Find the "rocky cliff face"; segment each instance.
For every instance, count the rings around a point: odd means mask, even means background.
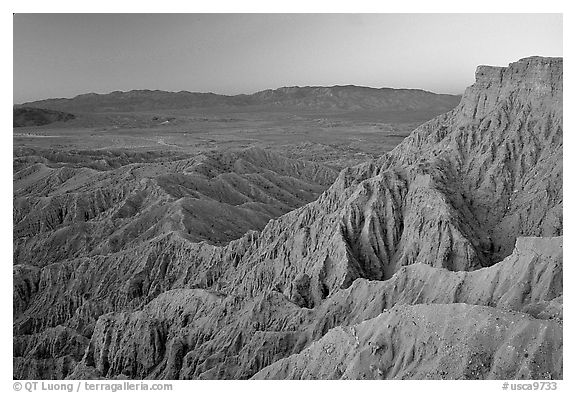
[[[418,129],[388,156],[382,159],[388,168],[403,165],[440,165],[447,172],[455,174],[460,193],[476,219],[490,236],[499,257],[509,254],[518,234],[538,236],[547,236],[560,234],[562,226],[562,59],[538,58],[524,59],[506,68],[479,66],[476,74],[477,82],[467,89],[459,106],[452,111],[429,122]]]
[[[329,169],[272,159],[263,152],[256,153],[261,171],[253,171],[254,162],[239,156],[168,162],[157,165],[120,166],[109,188],[68,182],[75,177],[97,179],[90,168],[48,168],[42,157],[27,156],[26,162],[38,161],[15,172],[15,188],[14,361],[16,378],[475,378],[562,378],[562,242],[562,126],[562,59],[527,58],[504,68],[478,67],[476,83],[467,90],[457,108],[419,127],[396,149],[377,160],[341,171],[331,186],[315,200],[301,207],[291,198],[300,192],[311,200],[318,187],[307,190],[304,185],[332,183]],[[191,237],[178,211],[200,216],[206,208],[198,194],[235,206],[242,205],[276,218],[284,205],[291,211],[223,246]],[[294,180],[280,193],[253,192],[255,184],[272,184],[287,177]],[[90,196],[90,206],[81,205],[86,197],[59,195],[67,188]],[[123,228],[110,237],[110,223],[123,222]],[[163,209],[148,207],[165,200]],[[265,201],[275,200],[273,213]],[[203,181],[189,181],[191,172]],[[94,239],[108,239],[93,248]],[[219,223],[217,217],[199,221]],[[223,180],[221,173],[235,175]]]

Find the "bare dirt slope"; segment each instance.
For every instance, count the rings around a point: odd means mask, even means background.
[[[342,170],[330,187],[313,201],[268,222],[259,232],[252,231],[224,245],[199,242],[185,233],[186,226],[157,228],[170,213],[142,223],[133,206],[146,206],[148,195],[176,197],[194,191],[181,175],[164,177],[167,173],[154,163],[140,187],[151,187],[144,201],[124,199],[103,216],[106,220],[123,219],[129,227],[95,254],[64,255],[51,263],[29,262],[38,243],[47,255],[58,255],[70,247],[28,240],[44,227],[25,218],[53,202],[51,183],[60,180],[59,190],[65,190],[67,175],[39,162],[16,171],[15,216],[22,234],[16,244],[14,275],[14,373],[17,378],[500,378],[561,379],[562,373],[562,58],[526,58],[504,68],[479,66],[476,79],[455,109],[419,127],[393,151],[367,163]],[[330,184],[330,170],[272,158],[263,152],[250,152],[277,179],[287,176],[318,184]],[[244,157],[202,159],[199,166],[183,165],[208,178],[222,172],[246,175]],[[71,217],[91,217],[79,202],[71,204],[76,210],[46,209],[54,223],[71,210]],[[100,222],[86,239],[111,232]],[[117,184],[129,181],[134,174],[121,167]],[[202,195],[226,195],[215,192],[220,186],[203,188]],[[292,208],[289,198],[266,194]],[[293,195],[299,187],[283,187]],[[139,190],[134,181],[126,191]],[[183,164],[177,159],[167,167]]]

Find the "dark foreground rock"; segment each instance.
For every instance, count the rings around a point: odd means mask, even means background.
[[[13,127],[40,126],[62,121],[63,122],[74,119],[76,116],[72,114],[53,110],[27,107],[17,107],[13,109]]]

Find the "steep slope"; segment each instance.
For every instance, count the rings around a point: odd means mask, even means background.
[[[476,84],[469,88],[456,109],[417,128],[407,140],[381,159],[342,171],[332,185],[318,199],[267,223],[261,232],[250,232],[224,246],[192,241],[183,229],[168,227],[157,231],[156,220],[134,220],[130,207],[144,202],[123,203],[124,210],[111,210],[136,228],[137,242],[108,242],[99,254],[67,255],[50,264],[25,262],[36,254],[31,252],[15,268],[14,342],[26,342],[15,355],[15,376],[38,375],[45,379],[68,372],[68,378],[235,378],[266,377],[311,378],[562,378],[562,239],[548,237],[562,235],[562,59],[527,58],[504,68],[479,68]],[[168,164],[209,178],[234,166],[234,173],[246,174],[251,166],[237,159],[204,157],[199,161],[178,161]],[[77,350],[55,347],[53,361],[31,350],[34,344],[52,340],[59,325],[90,339],[81,360]],[[182,176],[164,179],[165,170],[153,165],[152,192],[173,196],[195,191]],[[272,162],[262,166],[274,168],[273,180],[291,173],[318,183],[329,178],[322,170]],[[116,180],[122,184],[140,171],[150,171],[139,166]],[[388,349],[370,354],[371,336]],[[452,368],[450,359],[469,360],[469,367]],[[22,240],[39,225],[21,225]],[[39,182],[31,188],[41,194],[52,182]],[[15,208],[15,217],[24,217],[31,205]],[[201,189],[202,195],[221,195],[210,187]],[[258,152],[258,162],[268,162],[268,155]],[[320,353],[323,348],[337,347],[337,352]],[[44,178],[46,169],[40,167],[36,176]],[[17,172],[15,178],[26,178],[28,172]],[[359,332],[351,343],[348,331]],[[521,239],[522,235],[546,238]]]
[[[330,110],[363,111],[369,110],[392,111],[425,110],[438,114],[451,109],[458,104],[460,96],[437,94],[420,90],[381,88],[381,89],[353,86],[334,86],[332,87],[286,87],[273,90],[267,90],[248,95],[225,96],[211,93],[171,92],[155,90],[136,90],[125,92],[118,91],[107,94],[85,94],[69,99],[53,99],[31,102],[22,105],[55,110],[64,110],[76,113],[101,112],[128,112],[167,109],[207,109],[212,108],[229,109],[274,108],[278,110]]]
[[[429,122],[418,129],[390,154],[380,160],[385,168],[410,165],[427,166],[440,165],[446,172],[455,174],[462,195],[473,214],[491,236],[497,255],[503,256],[509,253],[517,235],[548,236],[562,233],[562,128],[563,109],[562,102],[562,59],[533,57],[513,63],[507,68],[482,66],[478,67],[475,84],[467,89],[460,104],[452,111]]]

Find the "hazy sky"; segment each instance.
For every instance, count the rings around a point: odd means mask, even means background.
[[[181,90],[235,94],[285,86],[352,84],[376,87],[419,88],[436,92],[460,93],[473,82],[475,67],[480,64],[503,65],[531,55],[562,56],[562,16],[558,14],[175,14],[16,14],[14,18],[14,103],[54,97],[69,97],[88,92],[106,93],[116,90],[146,89]]]

